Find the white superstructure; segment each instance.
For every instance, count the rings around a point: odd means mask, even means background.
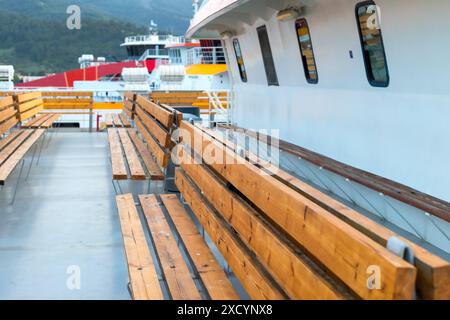
[[[233,93],[232,122],[240,127],[255,129],[277,129],[281,139],[349,165],[400,183],[445,201],[450,201],[450,173],[448,161],[450,157],[450,127],[447,122],[450,117],[450,20],[450,2],[446,0],[380,0],[372,1],[350,0],[211,0],[203,2],[187,33],[187,37],[203,39],[221,39],[225,47]],[[344,198],[374,214],[380,219],[450,253],[450,225],[423,212],[386,199],[383,194],[374,193],[335,176],[322,177],[323,168],[317,167],[312,179],[323,188]],[[289,159],[298,162],[300,169],[301,159]]]

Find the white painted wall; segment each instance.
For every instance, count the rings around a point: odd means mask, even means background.
[[[355,0],[311,0],[305,14],[310,28],[319,75],[319,85],[308,84],[304,75],[294,25],[296,21],[278,22],[275,17],[275,10],[268,21],[259,19],[251,25],[246,25],[238,35],[243,53],[248,76],[248,83],[242,83],[239,76],[231,40],[226,40],[236,101],[233,119],[238,125],[254,129],[267,128],[281,129],[281,138],[351,165],[391,179],[446,200],[450,201],[450,31],[450,0],[376,0],[382,11],[382,28],[391,81],[389,88],[374,88],[367,82],[355,16]],[[262,61],[256,28],[263,24],[267,25],[279,81],[281,87],[268,87]],[[355,59],[350,59],[349,50],[353,51]]]

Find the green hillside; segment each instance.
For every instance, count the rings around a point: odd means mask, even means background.
[[[191,0],[80,0],[0,0],[0,64],[11,64],[15,66],[16,73],[22,75],[41,75],[49,73],[55,73],[78,67],[77,58],[82,54],[93,54],[97,56],[105,56],[109,60],[120,60],[126,57],[126,50],[120,46],[126,36],[148,33],[147,27],[152,19],[157,23],[162,31],[171,31],[182,35],[187,28],[191,12]],[[82,30],[68,30],[66,26],[66,7],[72,4],[77,4],[81,7],[82,21]]]
[[[64,71],[78,66],[78,59],[83,53],[92,54],[96,56],[106,56],[109,60],[126,58],[126,50],[119,45],[127,35],[145,32],[146,30],[124,22],[87,18],[83,20],[82,30],[70,30],[66,28],[65,22],[39,20],[15,14],[0,12],[0,18],[2,22],[0,26],[0,64],[14,64],[17,73],[24,75],[39,75]]]

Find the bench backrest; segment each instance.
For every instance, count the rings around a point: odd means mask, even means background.
[[[169,163],[171,150],[175,144],[172,141],[172,134],[181,116],[177,111],[167,106],[159,105],[151,101],[147,96],[137,95],[135,100],[134,119],[136,126],[151,150],[161,168],[167,168]]]
[[[135,109],[136,99],[137,95],[135,93],[131,92],[126,92],[124,95],[124,103],[123,108],[124,112],[128,115],[130,119],[134,120],[135,114]]]
[[[412,299],[415,292],[416,268],[393,254],[361,232],[338,218],[300,193],[294,190],[275,177],[266,173],[199,128],[183,121],[180,128],[182,155],[186,157],[181,162],[181,167],[176,174],[176,184],[193,210],[202,219],[202,223],[213,223],[204,217],[211,212],[226,220],[246,246],[249,251],[256,255],[272,278],[290,298],[330,298],[341,299],[349,296],[366,299]],[[367,271],[374,265],[378,266],[385,279],[380,290],[372,290],[367,284]],[[208,166],[197,160],[207,161]],[[252,287],[249,283],[247,289],[251,291]],[[192,157],[193,152],[196,156],[196,162]],[[215,231],[222,234],[223,229]],[[213,157],[213,162],[206,157]],[[315,265],[310,259],[319,263]]]
[[[14,102],[14,98],[12,96],[8,96],[6,97],[0,98],[0,135],[2,135],[8,131],[15,126],[18,122],[17,114],[17,110]]]
[[[155,91],[150,94],[150,98],[157,103],[164,104],[176,107],[179,106],[191,106],[198,107],[201,109],[207,109],[209,106],[209,99],[207,93],[200,91],[181,91],[171,92],[159,91]],[[226,100],[228,96],[228,92],[218,92],[218,97],[222,100]]]
[[[44,107],[47,110],[85,110],[93,108],[93,92],[73,92],[42,92]]]
[[[31,92],[29,93],[17,94],[16,98],[17,104],[18,117],[20,122],[25,121],[35,116],[44,109],[42,96],[41,92]]]

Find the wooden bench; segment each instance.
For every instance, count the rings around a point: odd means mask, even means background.
[[[29,92],[31,93],[18,94],[16,97],[18,112],[18,119],[20,122],[24,122],[31,118],[33,118],[42,111],[44,110],[42,95],[40,92]]]
[[[93,92],[88,92],[62,91],[60,92],[42,92],[43,102],[45,110],[93,110]]]
[[[128,119],[127,120],[127,115],[124,113],[116,114],[118,113],[113,114],[107,113],[109,114],[105,114],[105,124],[107,128],[114,128],[112,127],[119,128],[131,128],[131,125]]]
[[[187,202],[212,239],[216,239],[218,247],[250,296],[254,299],[280,298],[284,295],[293,299],[412,299],[415,293],[417,269],[358,230],[273,176],[266,174],[256,165],[239,156],[232,150],[201,129],[183,121],[181,127],[182,147],[181,153],[185,158],[176,174],[176,183]],[[262,266],[250,261],[244,266],[255,265],[251,276],[242,266],[240,258],[233,262],[227,259],[229,245],[235,243],[241,243],[241,253],[250,252],[260,259]],[[380,289],[370,289],[368,285],[368,271],[375,265],[382,274]],[[230,239],[225,241],[222,234],[227,226],[236,232],[229,234]],[[207,154],[214,154],[215,159],[229,159],[225,161],[208,162]],[[193,162],[191,152],[195,153],[204,163]],[[221,237],[215,236],[219,229]],[[254,288],[266,288],[261,291]]]
[[[369,299],[406,299],[412,297],[416,288],[419,298],[446,300],[450,299],[450,266],[449,262],[416,245],[351,209],[280,169],[273,167],[247,151],[246,159],[238,157],[238,164],[231,165],[213,164],[209,166],[182,164],[182,168],[177,174],[177,184],[187,200],[189,187],[195,186],[205,201],[218,210],[225,219],[229,220],[235,230],[245,238],[250,233],[254,239],[257,235],[250,230],[242,229],[232,222],[243,218],[235,200],[227,200],[226,193],[227,186],[232,186],[229,191],[239,190],[238,195],[244,197],[248,202],[292,239],[308,251],[310,256],[319,261],[326,267],[326,271],[352,290],[358,298]],[[182,127],[184,148],[193,148],[198,155],[205,148],[229,157],[236,156],[237,147],[216,132],[203,128],[195,127],[183,121]],[[383,269],[384,278],[381,290],[369,290],[364,282],[358,283],[362,275],[357,276],[358,271],[354,270],[356,279],[346,276],[345,270],[350,264],[358,265],[360,270],[367,270],[365,266],[376,265]],[[415,255],[414,265],[402,261],[401,270],[398,274],[400,264],[385,247],[391,237],[396,237],[411,247]],[[370,255],[366,249],[357,254],[353,253],[356,247],[369,245],[374,256]],[[326,256],[340,251],[340,256],[326,261]],[[385,270],[390,264],[393,274],[388,275]],[[222,184],[223,190],[217,192],[217,188],[223,180],[227,184]],[[295,206],[302,214],[297,216],[293,216]],[[190,143],[194,137],[198,139],[195,147]],[[381,259],[384,263],[376,263],[371,259]],[[314,237],[315,241],[308,242],[308,236]],[[337,233],[338,229],[345,231],[346,235]],[[336,250],[327,253],[330,246]],[[306,276],[303,280],[304,284],[309,281]]]
[[[151,180],[163,180],[166,178],[164,174],[169,165],[170,154],[174,144],[172,140],[172,135],[182,115],[171,108],[158,105],[152,102],[147,98],[143,96],[137,96],[135,107],[134,120],[137,130],[130,128],[126,130],[108,128],[108,133],[111,156],[113,176],[113,180],[128,180],[130,176],[132,180],[141,180],[146,178],[143,172],[144,165],[149,173],[148,178]],[[127,117],[124,113],[122,117]]]
[[[25,123],[20,127],[30,129],[35,129],[39,128],[48,129],[52,127],[54,123],[58,121],[59,120],[61,115],[57,114],[50,113],[47,113],[43,114],[39,114],[33,119],[31,119]]]
[[[224,300],[237,300],[239,297],[223,268],[219,263],[182,204],[175,195],[162,195],[158,197],[154,195],[145,195],[138,198],[145,217],[144,225],[148,228],[152,241],[149,245],[146,239],[144,230],[132,194],[117,196],[117,203],[128,265],[130,286],[133,299],[138,300],[161,300],[166,298],[177,300],[199,300],[203,299]],[[161,267],[162,275],[157,274],[156,263]],[[156,253],[157,260],[152,259],[152,252]],[[163,294],[163,288],[167,288],[168,296]],[[165,279],[160,283],[159,278]]]
[[[207,93],[200,91],[172,91],[174,92],[166,91],[155,91],[150,94],[150,98],[155,102],[161,104],[165,104],[174,107],[189,106],[194,107],[198,107],[202,110],[209,109],[209,99]],[[218,95],[219,99],[223,100],[224,106],[228,96],[228,93],[224,91],[225,92],[219,92]]]
[[[134,120],[135,113],[136,99],[137,95],[135,93],[131,92],[126,92],[124,95],[124,103],[123,110],[131,120]]]
[[[164,180],[164,175],[161,169],[146,146],[144,142],[138,135],[134,129],[128,128],[110,128],[108,131],[108,136],[111,158],[113,180],[127,180],[131,177],[132,180],[146,180],[146,179],[158,181]]]
[[[6,133],[18,124],[19,121],[17,115],[17,110],[15,104],[14,97],[8,96],[0,99],[0,136]]]
[[[44,129],[34,129],[28,130],[22,129],[14,131],[6,138],[0,141],[0,185],[4,186],[8,178],[14,170],[38,140],[41,138],[45,131]]]

